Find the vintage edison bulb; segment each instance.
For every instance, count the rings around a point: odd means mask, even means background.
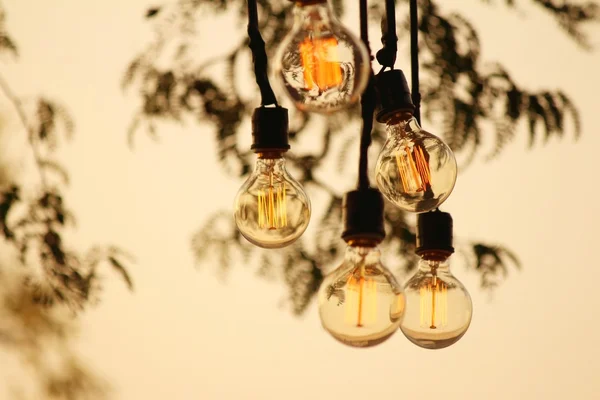
[[[346,250],[345,257],[341,265],[325,277],[318,294],[320,319],[324,328],[336,339],[345,344],[355,347],[367,347],[376,345],[384,341],[396,332],[403,316],[405,300],[402,290],[391,273],[380,263],[380,250],[373,244],[350,244]]]
[[[275,72],[285,90],[297,108],[306,111],[328,113],[347,107],[358,100],[365,88],[369,78],[370,66],[369,57],[363,43],[339,23],[326,1],[297,1],[294,10],[294,23],[291,31],[281,43],[276,58]]]
[[[234,210],[234,217],[236,225],[243,236],[252,243],[262,248],[279,248],[289,245],[301,236],[308,226],[311,213],[311,207],[309,199],[300,184],[290,176],[285,167],[285,159],[279,154],[267,156],[259,154],[254,170],[239,190],[235,199]]]
[[[432,134],[421,129],[415,118],[409,114],[401,113],[390,118],[387,122],[387,139],[379,155],[376,167],[376,179],[379,189],[386,198],[400,208],[406,211],[420,213],[430,211],[440,206],[450,195],[455,185],[457,174],[457,165],[455,157],[451,149],[440,139]]]
[[[407,307],[400,329],[409,340],[418,346],[429,349],[438,349],[447,347],[458,341],[466,332],[470,324],[472,316],[472,302],[469,294],[461,282],[453,276],[449,270],[447,260],[430,260],[422,259],[419,263],[417,272],[406,284],[404,288],[406,297]]]

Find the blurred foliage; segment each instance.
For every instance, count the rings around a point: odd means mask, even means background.
[[[76,331],[76,319],[62,306],[46,307],[33,300],[37,295],[33,286],[22,284],[22,279],[28,273],[4,267],[0,272],[0,317],[2,321],[0,325],[0,346],[15,355],[27,385],[20,386],[17,382],[6,382],[3,386],[11,390],[13,399],[80,400],[99,400],[106,399],[110,389],[109,385],[93,373],[79,358],[70,344],[70,339]],[[4,360],[3,365],[10,370],[10,365]]]
[[[75,224],[75,218],[67,205],[63,194],[69,182],[68,173],[55,156],[61,142],[70,139],[74,132],[74,124],[67,110],[56,101],[43,97],[22,101],[0,72],[0,94],[5,101],[4,117],[16,119],[20,127],[11,132],[4,128],[2,133],[23,137],[26,144],[25,153],[20,155],[20,160],[33,160],[36,177],[32,183],[30,177],[17,177],[8,165],[3,165],[0,182],[0,244],[3,256],[0,267],[0,345],[18,355],[29,370],[37,377],[38,387],[28,378],[28,393],[34,392],[33,399],[105,399],[106,386],[83,365],[69,345],[79,311],[96,302],[101,288],[99,278],[103,268],[110,268],[117,272],[131,289],[133,284],[126,268],[132,261],[131,256],[115,246],[92,246],[87,252],[72,248],[66,240]],[[5,10],[0,4],[0,54],[13,58],[18,55],[16,43],[5,29]],[[29,398],[18,388],[14,388],[15,398]]]
[[[123,89],[134,87],[139,93],[141,106],[129,130],[129,139],[131,146],[136,132],[145,130],[156,138],[155,122],[159,120],[209,122],[214,128],[218,157],[224,170],[240,179],[251,171],[254,157],[250,149],[237,145],[250,133],[240,128],[258,104],[257,97],[244,95],[239,82],[249,82],[250,58],[245,31],[246,19],[246,1],[180,0],[148,9],[146,16],[155,31],[153,42],[132,60],[123,77]],[[484,62],[481,58],[481,44],[477,31],[467,19],[457,13],[441,11],[439,1],[421,0],[419,21],[423,109],[424,118],[443,126],[442,136],[455,152],[469,162],[484,149],[484,136],[495,138],[486,158],[496,157],[520,130],[516,127],[523,122],[527,125],[532,145],[537,137],[562,137],[569,131],[576,138],[581,130],[578,111],[569,96],[561,90],[531,91],[516,82],[500,62]],[[290,110],[292,152],[285,157],[295,174],[312,195],[322,193],[326,194],[325,210],[320,214],[315,210],[312,224],[320,226],[315,238],[305,238],[289,248],[279,251],[264,251],[251,247],[236,230],[229,212],[218,213],[210,218],[194,237],[192,245],[198,261],[217,256],[224,272],[237,261],[258,260],[260,274],[266,276],[283,276],[294,313],[301,314],[312,299],[323,278],[322,269],[340,258],[345,244],[339,239],[341,224],[341,193],[318,177],[324,170],[331,171],[331,159],[338,165],[337,173],[342,182],[349,168],[354,171],[355,160],[348,160],[347,153],[352,146],[357,147],[359,127],[348,123],[359,118],[358,108],[352,108],[325,119],[295,110]],[[599,21],[598,5],[590,1],[528,0],[557,21],[559,27],[583,49],[590,48],[583,28],[586,23]],[[387,236],[385,244],[392,265],[402,274],[410,273],[415,265],[415,227],[403,212],[388,205],[385,214]],[[470,267],[480,274],[482,288],[493,288],[503,279],[511,266],[519,266],[518,258],[505,247],[473,241],[466,250]],[[261,29],[270,56],[290,28],[293,3],[285,0],[258,0]],[[228,32],[240,38],[231,46],[209,56],[194,45],[203,21],[222,17],[229,12],[237,19]],[[384,1],[370,3],[370,18],[376,25],[383,18]],[[385,139],[382,127],[378,124],[372,138],[380,146]],[[400,40],[408,40],[408,25],[404,21],[398,25]],[[341,0],[331,1],[336,13],[342,14],[347,6]],[[298,150],[310,131],[311,150]],[[505,5],[511,8],[528,1],[507,0]],[[406,1],[399,2],[398,14],[407,13]]]

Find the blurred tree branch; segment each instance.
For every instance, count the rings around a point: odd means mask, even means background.
[[[4,76],[0,73],[0,94],[9,102],[27,137],[27,143],[32,153],[39,179],[32,183],[23,177],[17,177],[9,170],[4,170],[0,188],[0,243],[5,256],[0,267],[0,345],[18,354],[28,369],[37,379],[38,385],[29,385],[36,393],[33,398],[74,400],[106,398],[107,386],[82,364],[70,346],[70,338],[76,325],[76,313],[98,300],[101,287],[99,281],[100,271],[107,267],[117,272],[132,290],[133,284],[126,268],[133,262],[132,257],[116,246],[93,246],[86,252],[71,248],[64,237],[75,224],[75,218],[65,202],[63,192],[69,181],[68,172],[55,156],[61,137],[71,138],[74,131],[74,124],[67,110],[55,101],[40,97],[31,102],[23,102]],[[0,52],[16,57],[18,53],[16,44],[5,29],[5,10],[0,4]],[[21,396],[19,388],[15,388],[15,396]],[[59,361],[59,366],[49,360]]]

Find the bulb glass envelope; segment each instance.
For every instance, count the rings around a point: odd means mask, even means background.
[[[368,347],[376,345],[386,340],[397,331],[404,312],[405,299],[401,287],[390,272],[380,263],[380,251],[375,245],[354,245],[350,244],[347,248],[343,262],[338,268],[325,277],[318,294],[319,304],[319,313],[323,327],[337,340],[352,347]]]
[[[294,8],[294,23],[290,32],[284,39],[277,52],[275,67],[275,73],[283,90],[300,110],[322,113],[331,113],[347,107],[356,102],[366,87],[369,78],[370,68],[369,56],[363,43],[338,22],[327,2],[323,1],[297,2]]]
[[[301,236],[309,224],[311,212],[310,201],[302,186],[288,173],[283,155],[289,148],[288,139],[288,110],[281,107],[263,107],[256,108],[252,118],[253,151],[258,154],[254,169],[237,193],[234,203],[234,220],[239,231],[246,239],[255,245],[265,248],[280,248],[291,244]]]

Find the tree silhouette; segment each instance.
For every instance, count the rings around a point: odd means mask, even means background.
[[[113,267],[131,289],[133,284],[126,268],[132,257],[115,246],[93,246],[85,252],[72,248],[64,238],[75,225],[75,218],[67,206],[63,192],[69,181],[68,173],[55,157],[57,147],[74,134],[74,123],[65,108],[56,101],[43,97],[27,101],[22,100],[0,72],[0,93],[5,101],[3,118],[16,120],[19,128],[9,132],[5,125],[0,133],[23,137],[28,145],[20,158],[33,160],[36,177],[32,182],[29,176],[18,176],[10,165],[4,164],[0,167],[0,245],[3,255],[0,266],[0,344],[20,359],[25,371],[34,375],[26,391],[19,387],[12,387],[14,398],[30,398],[59,399],[103,399],[107,392],[107,386],[91,373],[71,348],[69,340],[76,326],[76,317],[79,311],[98,301],[101,287],[98,279],[104,267]],[[0,4],[0,55],[15,59],[18,54],[17,44],[5,29],[5,10]]]
[[[256,97],[244,96],[239,84],[250,71],[248,43],[244,29],[233,30],[240,38],[233,47],[204,58],[199,57],[193,42],[198,24],[214,15],[230,12],[238,15],[237,27],[246,26],[246,1],[181,0],[169,5],[157,6],[147,10],[146,17],[155,29],[155,37],[148,47],[132,60],[123,77],[123,88],[136,87],[141,98],[141,106],[134,118],[128,133],[130,146],[137,131],[145,131],[157,139],[156,120],[183,122],[190,119],[212,123],[217,141],[217,151],[222,168],[234,177],[244,177],[250,172],[254,157],[250,149],[237,145],[247,132],[240,128],[258,104]],[[581,130],[578,111],[569,96],[560,90],[531,91],[516,82],[500,62],[484,63],[480,56],[481,44],[476,30],[467,19],[459,14],[442,12],[435,0],[420,0],[419,5],[420,50],[421,54],[423,117],[443,126],[442,138],[468,163],[484,148],[484,132],[494,138],[493,149],[485,158],[490,159],[498,155],[513,138],[521,121],[528,122],[531,143],[536,136],[561,137],[570,130],[576,138]],[[292,170],[310,194],[326,197],[324,210],[313,213],[313,224],[320,226],[315,238],[304,237],[291,247],[278,251],[256,249],[243,239],[234,227],[229,210],[214,214],[194,237],[192,243],[197,260],[202,261],[216,254],[225,270],[238,260],[258,259],[261,275],[281,273],[288,289],[293,312],[301,315],[324,279],[321,268],[337,260],[344,245],[339,238],[341,227],[341,192],[320,177],[335,164],[338,176],[342,181],[349,168],[354,171],[355,159],[347,157],[349,150],[358,146],[359,126],[348,129],[348,121],[357,121],[360,111],[355,107],[323,119],[297,110],[290,110],[290,134],[292,152],[285,155]],[[590,45],[583,31],[584,23],[598,23],[600,13],[598,5],[590,1],[528,0],[556,19],[559,28],[582,49],[589,49]],[[388,257],[387,263],[402,273],[409,273],[415,266],[415,229],[405,214],[392,206],[387,206],[385,214],[387,237],[384,243]],[[473,241],[462,251],[470,261],[468,265],[480,274],[482,288],[494,288],[507,274],[511,266],[520,267],[517,257],[504,246]],[[258,0],[261,29],[270,56],[289,30],[292,2],[283,0]],[[371,1],[369,14],[373,23],[379,23],[384,14],[384,1]],[[381,146],[385,138],[382,127],[376,124],[373,140]],[[344,14],[344,1],[332,0],[336,13]],[[312,139],[310,150],[297,145],[306,142],[309,131]],[[506,0],[506,7],[513,7],[526,1]],[[408,26],[403,21],[400,27],[405,39]],[[399,8],[398,14],[408,10]]]

